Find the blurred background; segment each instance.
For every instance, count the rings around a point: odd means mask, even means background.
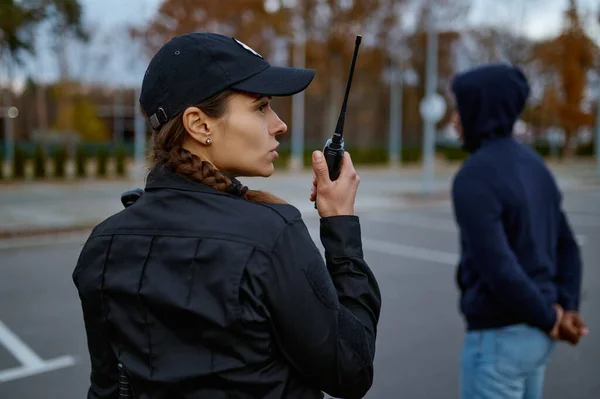
[[[516,135],[546,157],[564,162],[594,156],[595,132],[600,129],[600,3],[596,0],[432,0],[226,0],[142,0],[0,0],[0,71],[1,85],[0,162],[4,179],[38,179],[117,178],[128,174],[135,160],[142,161],[151,130],[138,111],[138,92],[144,71],[153,53],[173,36],[187,32],[209,30],[234,36],[255,49],[274,65],[304,66],[318,70],[315,80],[306,92],[293,98],[276,99],[273,106],[288,125],[290,133],[281,138],[283,148],[278,167],[296,169],[308,166],[308,155],[332,135],[343,97],[356,35],[363,37],[352,85],[345,130],[346,144],[358,164],[404,165],[421,162],[426,157],[452,161],[465,158],[449,118],[453,110],[449,87],[453,74],[485,62],[510,62],[522,66],[531,82],[532,92],[528,107],[516,127]]]

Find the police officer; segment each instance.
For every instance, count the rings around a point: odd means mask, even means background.
[[[274,161],[277,157],[278,136],[288,129],[270,106],[271,96],[289,96],[304,90],[313,79],[315,71],[271,66],[262,56],[239,40],[215,33],[190,33],[172,39],[161,48],[151,61],[143,79],[140,104],[153,129],[152,166],[146,180],[145,192],[138,201],[95,227],[83,248],[72,276],[81,300],[91,364],[91,384],[87,398],[117,398],[119,363],[126,368],[135,398],[264,398],[323,398],[323,392],[342,398],[362,398],[372,385],[375,342],[382,298],[374,276],[363,257],[359,219],[354,214],[354,198],[360,182],[347,153],[338,180],[331,182],[321,152],[313,153],[314,182],[311,200],[318,202],[321,241],[326,251],[324,261],[309,234],[298,210],[273,194],[248,189],[236,179],[240,176],[271,176]]]

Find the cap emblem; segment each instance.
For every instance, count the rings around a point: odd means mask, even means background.
[[[240,41],[237,39],[233,38],[238,44],[248,51],[257,56],[261,58],[265,58],[253,49],[244,43]]]

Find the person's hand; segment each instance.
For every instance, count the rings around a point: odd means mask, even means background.
[[[314,173],[313,186],[311,191],[310,202],[317,201],[317,209],[320,216],[324,217],[354,214],[354,203],[360,179],[355,170],[349,153],[345,151],[341,164],[339,176],[335,181],[330,181],[328,168],[324,157],[321,151],[313,151],[312,160]]]
[[[559,331],[560,333],[560,326],[564,315],[564,311],[562,307],[558,304],[554,304],[553,306],[555,310],[557,315],[555,324],[552,330],[551,330],[548,335],[553,339],[558,340],[560,339]]]
[[[589,334],[589,331],[581,316],[578,312],[573,311],[569,311],[564,313],[561,323],[559,327],[559,335],[560,339],[568,342],[574,346],[579,342],[580,338]]]

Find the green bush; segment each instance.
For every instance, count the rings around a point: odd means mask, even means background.
[[[117,176],[125,176],[126,170],[126,166],[127,152],[125,148],[121,146],[117,148],[116,149],[114,155],[115,156],[116,166],[116,172]]]
[[[422,156],[422,152],[420,148],[410,147],[403,147],[402,149],[401,160],[403,164],[416,163],[421,161]]]
[[[439,152],[443,154],[447,161],[461,161],[466,159],[468,155],[468,153],[460,147],[443,147],[438,150]]]
[[[58,178],[64,178],[66,174],[67,150],[66,148],[61,146],[57,148],[54,152],[53,156],[54,164],[54,176]]]
[[[97,152],[96,151],[97,159],[97,163],[98,167],[97,172],[97,176],[101,177],[105,177],[107,174],[107,169],[109,157],[110,155],[108,149],[104,146],[99,146]]]
[[[583,144],[578,146],[576,151],[576,155],[579,156],[586,157],[590,157],[595,155],[595,144],[592,140],[590,143]]]
[[[46,161],[47,157],[45,152],[41,145],[35,145],[34,156],[34,177],[37,179],[44,179],[46,176]]]
[[[87,177],[86,170],[86,166],[89,155],[88,151],[82,146],[78,146],[76,150],[75,158],[76,168],[76,177]]]
[[[14,149],[13,166],[13,177],[16,179],[21,179],[25,177],[25,162],[30,158],[26,150],[20,146],[16,145]]]

